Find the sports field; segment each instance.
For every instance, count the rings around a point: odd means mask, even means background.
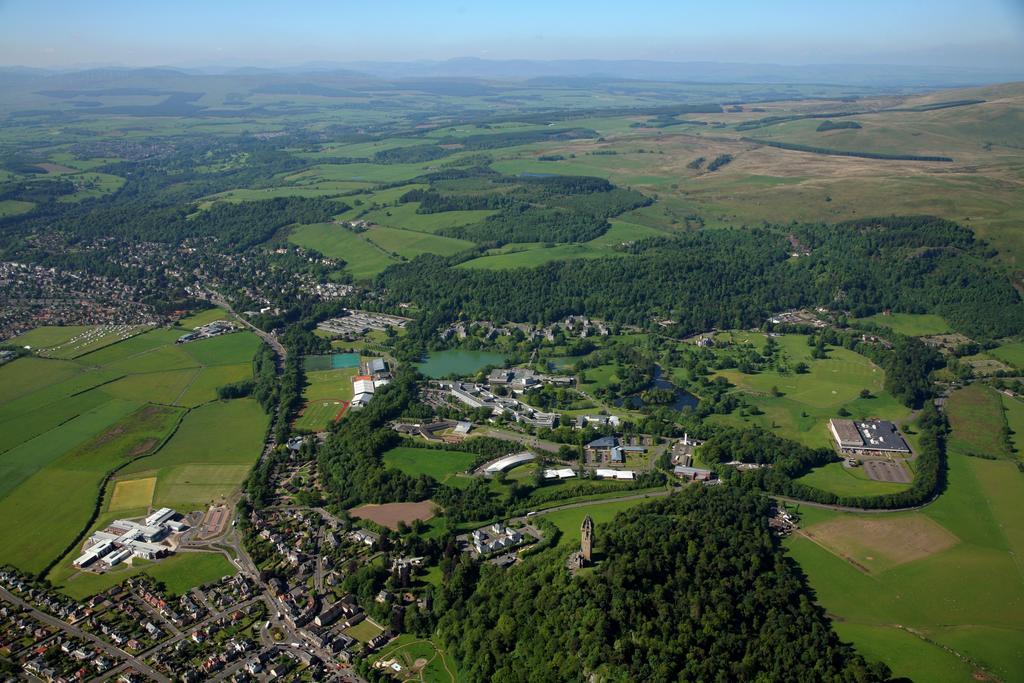
[[[114,486],[108,507],[112,511],[129,510],[141,508],[148,508],[151,504],[156,484],[156,476],[138,479],[117,481]]]
[[[820,602],[834,618],[839,635],[852,641],[865,656],[882,660],[893,668],[894,675],[939,682],[969,680],[973,672],[989,671],[1005,681],[1016,680],[1024,669],[1024,649],[1019,647],[1024,633],[1024,568],[1018,559],[1024,556],[1024,516],[1019,515],[1019,501],[1024,499],[1024,479],[1013,462],[967,457],[963,451],[980,430],[971,419],[982,418],[992,404],[965,390],[953,392],[946,406],[954,430],[950,440],[948,489],[937,501],[919,512],[877,515],[857,515],[803,508],[802,526],[814,536],[814,541],[798,534],[785,542],[809,578]],[[993,423],[998,416],[996,412],[986,418]],[[972,391],[988,389],[972,384]]]
[[[347,406],[352,397],[352,378],[357,372],[357,367],[346,367],[338,369],[307,371],[303,396],[305,403],[293,426],[297,429],[315,432],[322,431],[332,424]],[[352,356],[355,354],[335,354],[339,356]],[[345,362],[344,357],[338,362]]]
[[[348,407],[348,402],[338,399],[316,399],[307,401],[294,421],[293,426],[296,430],[314,432],[324,431],[332,424],[337,421]]]
[[[457,451],[440,450],[410,447],[398,447],[385,452],[383,456],[385,465],[396,468],[407,474],[414,476],[425,474],[443,483],[448,483],[456,473],[466,471],[476,459],[476,454]]]
[[[368,620],[364,620],[359,623],[345,630],[346,633],[357,640],[364,643],[381,634],[383,630]]]

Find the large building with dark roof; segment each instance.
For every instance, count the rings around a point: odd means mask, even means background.
[[[830,431],[837,445],[841,451],[847,451],[857,453],[910,453],[911,450],[895,425],[891,422],[883,420],[868,420],[858,421],[832,419],[829,424]]]

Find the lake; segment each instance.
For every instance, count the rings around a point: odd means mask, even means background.
[[[454,374],[460,376],[467,376],[475,373],[485,366],[492,365],[499,366],[505,364],[505,357],[498,353],[492,352],[454,349],[429,353],[424,361],[416,364],[417,369],[426,376],[432,378],[440,378]]]
[[[696,408],[699,401],[697,397],[684,390],[677,388],[674,384],[663,378],[661,367],[656,365],[653,380],[647,389],[667,389],[674,392],[673,401],[667,406],[680,411],[685,407]],[[614,401],[615,406],[637,409],[643,407],[644,403],[640,395],[631,395]]]

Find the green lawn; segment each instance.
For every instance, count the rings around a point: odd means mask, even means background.
[[[909,488],[911,484],[903,484],[875,481],[868,478],[865,473],[863,467],[848,468],[837,462],[817,468],[796,480],[801,483],[842,496],[872,496],[898,492]]]
[[[869,322],[881,326],[887,327],[901,334],[909,336],[926,336],[949,333],[952,329],[947,321],[942,316],[931,314],[917,314],[893,313],[889,315],[877,314],[869,317],[857,319],[853,322]]]
[[[396,447],[384,453],[384,465],[398,469],[407,474],[414,476],[425,474],[443,483],[449,483],[455,474],[466,471],[476,459],[475,454],[465,452],[409,447]],[[466,484],[471,480],[465,479]]]
[[[594,545],[595,551],[599,550],[601,545],[600,532],[600,525],[610,522],[618,512],[650,501],[646,499],[633,499],[635,500],[616,501],[597,503],[558,511],[545,514],[544,518],[557,526],[562,532],[559,546],[578,546],[580,539],[580,529],[584,517],[589,515],[595,523]],[[629,495],[629,492],[622,492],[622,495]]]
[[[711,421],[733,425],[756,424],[787,438],[815,447],[828,447],[831,443],[827,428],[828,419],[836,417],[840,408],[845,408],[855,420],[875,417],[899,422],[907,418],[911,412],[884,390],[884,371],[862,356],[844,348],[828,348],[827,359],[814,359],[803,335],[786,335],[776,339],[786,359],[786,365],[790,368],[803,361],[810,367],[807,373],[768,371],[748,375],[735,370],[725,370],[715,373],[736,386],[763,414],[742,416],[738,411],[731,414],[713,416]],[[764,336],[758,332],[750,336],[757,349],[764,343]],[[858,398],[862,389],[869,389],[873,398]],[[778,389],[781,395],[773,396],[772,388]]]
[[[369,620],[365,620],[345,630],[347,634],[359,641],[365,643],[383,632],[383,630],[372,623]]]
[[[195,587],[236,573],[237,569],[220,553],[198,552],[176,554],[158,561],[152,562],[135,559],[132,565],[124,564],[111,571],[99,575],[86,572],[76,572],[69,562],[60,564],[46,577],[57,587],[72,598],[80,600],[103,591],[133,575],[144,573],[164,583],[171,593],[180,595]]]

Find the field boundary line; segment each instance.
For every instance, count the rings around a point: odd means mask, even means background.
[[[107,489],[110,482],[117,472],[137,460],[151,456],[158,452],[177,431],[184,417],[190,410],[184,410],[180,414],[173,428],[169,430],[164,439],[146,454],[128,460],[107,471],[98,487],[94,509],[89,519],[71,543],[38,573],[38,577],[44,581],[47,574],[79,545],[102,511],[103,504],[107,496]]]
[[[180,405],[179,401],[194,383],[200,374],[207,366],[199,366],[195,371],[187,384],[182,389],[172,402],[172,405]]]

